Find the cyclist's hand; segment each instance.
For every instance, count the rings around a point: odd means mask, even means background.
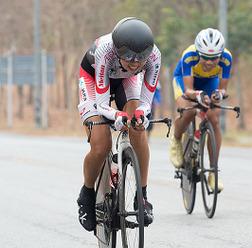
[[[197,92],[196,97],[197,100],[199,104],[201,104],[203,107],[208,108],[209,108],[210,104],[210,100],[208,95],[203,91],[201,90]]]
[[[148,119],[144,114],[142,110],[136,110],[132,119],[133,122],[135,122],[135,129],[141,131],[142,131],[146,130],[149,125],[149,121]]]
[[[211,100],[213,103],[217,103],[223,100],[223,96],[222,92],[218,89],[217,89],[213,91],[211,98]]]
[[[131,118],[129,117],[128,113],[121,111],[117,113],[115,123],[114,121],[114,125],[117,131],[123,130],[130,127],[130,122]]]

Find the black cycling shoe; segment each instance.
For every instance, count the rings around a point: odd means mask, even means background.
[[[143,197],[143,201],[144,213],[144,226],[147,226],[153,222],[154,218],[153,211],[153,207],[151,203],[147,201],[147,198],[145,197]],[[137,201],[135,196],[134,207],[135,211],[137,208]]]
[[[94,189],[90,189],[85,187],[87,186],[83,186],[82,188],[78,199],[77,202],[79,206],[79,221],[82,226],[88,231],[92,231],[95,230],[96,226],[95,209],[95,194]]]

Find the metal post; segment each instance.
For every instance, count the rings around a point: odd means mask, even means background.
[[[42,50],[41,63],[41,68],[42,76],[41,74],[42,84],[42,126],[43,128],[47,128],[48,123],[47,118],[47,86],[46,88],[47,82],[47,60],[46,51],[44,50]]]
[[[40,56],[40,40],[39,21],[39,0],[34,0],[34,64],[35,68],[34,73],[34,91],[35,111],[35,119],[36,127],[40,127],[41,126],[40,107],[40,87],[41,75]]]
[[[228,43],[227,26],[227,0],[219,0],[219,30],[223,35],[225,39],[226,45],[226,48]],[[221,112],[220,121],[220,127],[223,134],[227,133],[226,132],[226,115],[225,111],[222,110]],[[225,105],[226,105],[226,100],[223,100],[222,104]]]
[[[13,93],[12,95],[13,89],[13,61],[12,52],[9,52],[7,62],[7,74],[8,92],[8,107],[7,105],[8,125],[10,127],[12,127],[13,123]]]

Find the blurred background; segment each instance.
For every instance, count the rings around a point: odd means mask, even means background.
[[[176,65],[184,50],[193,43],[196,35],[201,29],[210,27],[219,29],[224,35],[227,41],[227,47],[233,55],[233,63],[228,90],[229,97],[226,101],[226,105],[239,106],[242,112],[239,119],[235,119],[235,112],[227,113],[223,116],[222,129],[225,136],[225,142],[231,144],[238,141],[242,144],[249,144],[252,136],[252,99],[251,95],[252,89],[252,69],[252,0],[207,0],[178,0],[174,1],[156,0],[59,0],[55,1],[47,0],[16,0],[8,1],[0,0],[1,5],[0,26],[0,130],[25,133],[53,135],[84,135],[84,130],[77,110],[78,100],[78,72],[81,60],[96,38],[110,32],[118,21],[127,16],[135,16],[146,22],[152,29],[156,43],[162,54],[162,65],[160,79],[162,98],[162,104],[158,105],[155,117],[170,117],[174,119],[176,115],[176,109],[172,89],[172,75]],[[32,82],[22,76],[17,76],[22,72],[33,76]],[[163,135],[161,128],[153,130],[152,136]],[[47,66],[43,67],[46,62]]]

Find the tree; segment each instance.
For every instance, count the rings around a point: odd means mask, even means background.
[[[248,54],[252,54],[252,42],[251,44],[252,36],[252,5],[251,1],[245,0],[246,1],[239,2],[229,11],[228,22],[228,47],[232,54],[233,62],[233,68],[235,68],[235,76],[236,88],[238,104],[242,111],[239,119],[238,126],[241,130],[245,128],[244,117],[242,91],[242,84],[240,76],[240,61],[243,57],[245,60],[248,58]]]

